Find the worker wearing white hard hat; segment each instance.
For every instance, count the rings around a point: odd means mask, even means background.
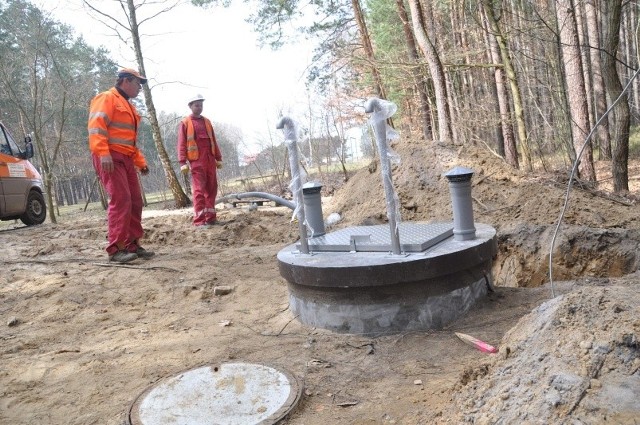
[[[191,97],[188,101],[188,106],[191,107],[191,104],[194,102],[199,101],[203,101],[206,99],[200,94],[196,94],[195,96]]]
[[[200,93],[188,99],[188,105],[192,113],[181,121],[178,131],[178,139],[177,143],[178,159],[181,166],[181,171],[184,175],[191,174],[194,215],[193,224],[197,226],[214,225],[217,221],[215,206],[217,191],[217,169],[223,168],[222,156],[215,135],[214,129],[210,120],[202,115],[204,98]]]

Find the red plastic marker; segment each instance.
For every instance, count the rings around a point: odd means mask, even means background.
[[[497,353],[498,349],[495,347],[482,341],[475,338],[466,334],[455,332],[456,336],[457,336],[464,342],[483,352],[490,353]]]

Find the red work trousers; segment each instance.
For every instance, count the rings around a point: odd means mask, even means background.
[[[102,171],[100,157],[93,155],[94,166],[102,183],[110,198],[107,215],[108,225],[108,245],[106,249],[109,255],[113,255],[119,250],[135,251],[137,241],[143,234],[141,219],[143,204],[138,176],[132,158],[119,152],[110,151],[115,169],[111,172]]]
[[[208,139],[197,139],[199,158],[193,161],[189,161],[192,177],[192,190],[194,210],[194,215],[193,224],[197,226],[216,222],[216,214],[215,205],[217,193],[217,162],[215,157],[211,151],[211,145]]]

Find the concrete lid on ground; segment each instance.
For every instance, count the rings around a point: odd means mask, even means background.
[[[209,365],[181,372],[161,380],[142,393],[131,406],[129,413],[129,424],[134,425],[165,425],[179,423],[194,425],[226,424],[230,425],[275,424],[293,410],[299,401],[302,391],[302,386],[292,373],[262,364],[234,363],[226,363],[218,365]]]

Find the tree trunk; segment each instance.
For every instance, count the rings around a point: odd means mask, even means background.
[[[616,69],[616,59],[619,43],[619,35],[621,18],[622,0],[609,0],[601,2],[602,18],[603,48],[605,53],[603,60],[603,74],[609,99],[613,102],[620,96],[620,100],[613,109],[613,131],[615,143],[613,147],[612,164],[612,173],[615,192],[628,191],[628,162],[629,146],[630,112],[627,93],[622,93],[623,88]]]
[[[371,71],[377,96],[381,99],[386,99],[386,94],[383,85],[381,76],[376,64],[373,47],[371,41],[359,0],[352,0],[352,5],[354,12],[354,16],[358,26],[361,37],[361,41],[367,58],[371,66]]]
[[[522,154],[525,170],[532,171],[532,160],[524,115],[524,108],[520,89],[517,79],[515,69],[512,63],[509,50],[505,39],[499,28],[493,9],[491,0],[481,0],[484,7],[490,30],[495,37],[499,47],[499,51],[510,87],[513,100],[514,112],[520,145],[522,149]]]
[[[622,13],[621,36],[621,42],[620,51],[623,56],[622,59],[625,64],[636,64],[625,67],[625,73],[622,73],[622,79],[625,81],[631,80],[636,70],[638,62],[637,49],[638,37],[640,34],[640,30],[637,26],[636,16],[638,12],[638,6],[637,2],[627,2],[630,7],[624,8],[624,13]],[[634,79],[629,89],[628,93],[630,108],[631,121],[636,123],[638,107],[638,98],[636,95],[636,90],[638,86],[638,79]],[[636,7],[631,7],[633,5]]]
[[[640,57],[640,47],[638,44],[638,40],[640,40],[640,28],[639,15],[640,11],[638,7],[630,7],[626,9],[626,11],[629,17],[629,26],[630,38],[628,42],[630,46],[630,50],[628,62],[634,62],[632,58],[636,58]],[[632,83],[631,96],[633,108],[631,111],[632,121],[637,124],[640,119],[640,80],[636,77]],[[629,69],[630,79],[634,73],[633,69]],[[638,59],[634,59],[636,64]]]
[[[151,91],[147,84],[142,85],[144,93],[145,103],[149,116],[154,142],[160,159],[170,188],[174,197],[176,208],[183,208],[189,205],[190,201],[180,185],[172,166],[170,160],[163,143],[160,127],[152,97]],[[129,15],[129,24],[135,51],[136,59],[141,73],[146,76],[137,20],[135,6],[133,0],[127,0]]]
[[[594,124],[603,116],[607,109],[607,104],[604,80],[602,70],[602,65],[600,47],[601,47],[600,34],[598,26],[597,11],[595,5],[595,0],[585,0],[585,6],[586,22],[588,31],[589,47],[593,85],[593,100],[595,119]],[[599,149],[601,158],[606,159],[612,159],[611,143],[608,119],[604,119],[599,125],[596,131],[596,139]]]
[[[578,40],[578,47],[580,51],[583,74],[585,93],[585,97],[587,104],[587,109],[589,126],[586,131],[589,132],[595,122],[592,92],[593,94],[592,79],[592,72],[588,49],[589,45],[586,24],[586,16],[584,4],[581,0],[575,4],[575,10],[574,14],[576,19],[576,23]],[[593,151],[594,142],[591,142],[591,150]]]
[[[506,78],[504,70],[500,65],[494,68],[494,77],[497,102],[500,118],[500,123],[499,132],[502,145],[499,150],[504,156],[507,163],[516,169],[519,168],[518,154],[517,149],[512,121],[511,111],[506,84]],[[489,56],[492,62],[497,64],[501,62],[498,45],[495,36],[487,32],[487,44],[489,48]],[[484,24],[488,26],[486,15],[483,10],[483,18]]]
[[[596,180],[591,145],[583,146],[589,133],[589,123],[583,70],[574,7],[573,0],[556,0],[556,13],[558,25],[562,57],[571,126],[571,132],[572,142],[578,163],[579,176],[585,180],[594,182]],[[577,156],[582,150],[583,154],[581,158]]]
[[[431,124],[431,114],[427,84],[424,78],[423,66],[419,64],[419,56],[415,39],[411,30],[409,19],[403,0],[396,0],[397,11],[401,21],[407,45],[410,63],[415,64],[412,68],[412,73],[416,89],[419,95],[420,112],[422,119],[422,127],[425,140],[431,141],[433,132]]]
[[[438,55],[433,45],[427,35],[427,30],[424,24],[421,7],[418,0],[409,0],[413,29],[416,41],[426,59],[433,82],[436,99],[436,106],[438,117],[438,130],[439,138],[441,143],[449,144],[453,142],[453,138],[450,123],[450,113],[447,98],[447,94],[446,81],[443,68]]]

